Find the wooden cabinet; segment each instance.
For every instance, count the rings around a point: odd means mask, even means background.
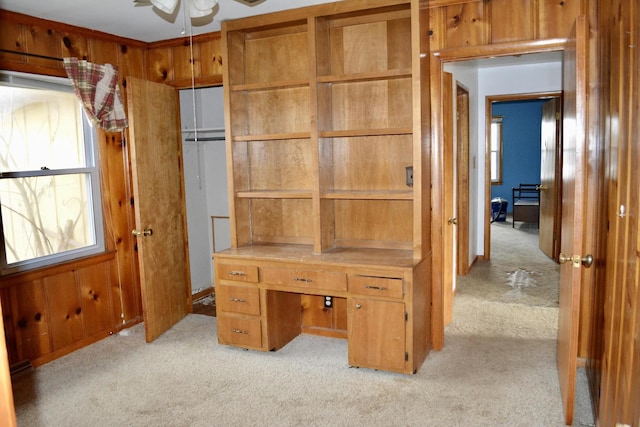
[[[348,309],[350,326],[349,347],[349,365],[396,371],[403,371],[407,360],[405,326],[407,313],[403,302],[392,302],[357,297],[350,300]]]
[[[216,285],[249,280],[246,272],[231,278],[227,263],[237,273],[250,266],[258,268],[257,279],[250,280],[260,291],[260,314],[240,315],[229,307],[221,309],[221,323],[227,327],[230,318],[261,320],[262,350],[271,350],[275,343],[264,343],[282,319],[294,320],[282,312],[297,304],[300,313],[300,295],[337,297],[346,315],[351,364],[403,372],[415,372],[425,358],[429,348],[430,286],[425,267],[430,249],[429,183],[427,135],[428,84],[420,82],[428,62],[420,59],[428,40],[420,40],[420,25],[428,20],[418,1],[358,0],[316,6],[224,22],[222,32],[224,94],[232,244],[231,250],[216,253]],[[389,363],[381,349],[397,345],[402,358]],[[227,330],[219,332],[219,342],[229,343]],[[367,310],[359,311],[351,306],[356,301]],[[314,329],[314,325],[305,325],[305,331]],[[305,319],[327,317],[307,315]],[[394,324],[381,330],[378,325]],[[404,320],[416,317],[418,323]]]
[[[220,344],[232,345],[244,348],[268,351],[279,349],[300,333],[301,325],[300,295],[269,290],[259,286],[258,281],[258,267],[254,265],[247,265],[221,262],[216,264],[216,300],[218,324],[218,340]]]

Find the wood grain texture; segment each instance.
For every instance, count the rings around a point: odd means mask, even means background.
[[[133,184],[135,203],[136,229],[141,231],[149,229],[153,231],[151,235],[137,237],[146,338],[149,343],[184,317],[190,309],[191,295],[188,261],[188,243],[186,235],[186,223],[178,104],[176,91],[171,87],[135,78],[129,78],[128,85],[130,96],[128,100]]]
[[[640,234],[637,215],[630,214],[640,207],[640,192],[637,176],[639,154],[636,140],[640,134],[640,128],[637,122],[637,112],[640,102],[636,88],[640,77],[638,70],[638,52],[634,47],[639,41],[637,28],[640,11],[635,1],[619,0],[611,2],[598,2],[601,14],[598,26],[602,51],[607,53],[600,59],[602,84],[606,95],[604,117],[607,126],[604,133],[605,147],[610,152],[605,166],[609,172],[606,183],[607,200],[606,211],[608,238],[606,244],[606,274],[599,286],[595,288],[595,301],[603,304],[604,328],[601,335],[597,324],[592,331],[602,341],[602,347],[591,350],[596,359],[591,367],[600,375],[599,421],[601,425],[636,424],[640,421],[640,411],[637,403],[640,396],[640,349],[636,340],[640,326],[638,311],[640,306],[638,262],[640,255]]]
[[[578,19],[567,44],[563,61],[563,167],[562,186],[563,190],[561,234],[561,253],[571,256],[575,255],[582,256],[585,212],[584,211],[586,166],[585,162],[586,140],[586,57],[587,27],[584,19]],[[557,364],[566,425],[573,423],[578,346],[580,290],[582,273],[579,263],[576,269],[573,262],[565,262],[560,269],[558,335],[557,346]]]
[[[52,352],[49,316],[49,307],[45,298],[45,294],[42,280],[38,279],[25,282],[11,288],[11,310],[14,321],[13,325],[16,339],[17,360],[10,361],[14,363],[24,360],[33,360]]]
[[[14,404],[11,378],[9,366],[9,360],[5,337],[4,327],[0,332],[0,340],[3,344],[0,344],[0,397],[0,423],[7,427],[13,427],[17,426]],[[0,303],[0,316],[4,317],[2,306]]]
[[[499,43],[534,39],[537,21],[534,7],[536,3],[530,0],[491,0],[489,3],[490,28],[491,34],[490,39],[490,43]]]

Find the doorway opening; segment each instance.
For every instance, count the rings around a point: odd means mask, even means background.
[[[510,293],[503,292],[500,298],[515,297],[528,285],[532,283],[532,276],[527,274],[527,267],[532,261],[530,256],[521,259],[519,267],[502,273],[495,267],[514,251],[519,239],[511,237],[493,245],[496,257],[492,256],[492,237],[498,237],[491,223],[491,191],[489,162],[490,152],[485,144],[490,114],[486,115],[486,98],[490,96],[513,96],[513,94],[544,94],[562,91],[562,50],[541,54],[523,55],[516,58],[508,58],[461,60],[453,56],[444,58],[442,54],[432,61],[432,71],[454,73],[454,79],[460,81],[471,88],[471,118],[470,132],[471,138],[469,157],[470,177],[468,188],[470,205],[469,225],[470,231],[470,257],[457,262],[468,262],[471,268],[470,275],[475,277],[483,267],[490,282],[502,286],[514,283]],[[556,82],[555,86],[541,88],[533,83],[546,79],[551,82]],[[559,267],[551,258],[543,255],[543,260],[551,270]],[[545,306],[549,304],[559,305],[556,298],[552,297],[535,303]],[[464,287],[467,277],[459,275],[457,292]],[[436,219],[443,218],[439,223],[445,231],[447,217],[437,215]],[[458,305],[453,317],[454,331],[456,327],[456,316],[461,309]],[[507,69],[519,71],[510,77],[506,74]],[[530,233],[538,241],[538,232],[537,227]],[[496,244],[505,249],[505,253],[497,253]],[[441,119],[436,111],[433,123],[438,123]],[[542,254],[536,244],[530,251]],[[558,332],[558,322],[552,322],[551,327]],[[536,58],[556,58],[538,62]],[[508,228],[505,232],[513,232],[510,222]],[[530,331],[534,335],[540,331],[534,328]],[[558,287],[559,278],[551,281]],[[432,78],[432,82],[440,82],[441,78]],[[463,296],[468,296],[460,292],[456,297]],[[519,59],[526,61],[517,65]],[[440,93],[436,93],[436,98],[441,98]],[[443,194],[443,201],[449,195]],[[494,316],[491,311],[487,316]],[[456,272],[446,270],[452,274]],[[550,307],[557,313],[557,309]],[[552,339],[556,339],[555,332]]]

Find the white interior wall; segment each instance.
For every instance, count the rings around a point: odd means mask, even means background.
[[[554,61],[546,57],[537,63],[528,59],[524,64],[506,65],[492,65],[492,60],[455,62],[445,64],[444,69],[454,75],[454,80],[460,81],[469,90],[470,102],[470,173],[469,191],[470,205],[470,247],[469,262],[484,254],[484,227],[485,157],[486,144],[485,137],[485,107],[486,97],[498,95],[536,93],[558,91],[562,90],[562,70],[561,55],[556,53]]]
[[[478,157],[478,122],[475,118],[479,115],[477,98],[479,91],[479,87],[477,67],[471,67],[465,62],[444,63],[444,70],[453,74],[454,80],[453,84],[459,83],[467,89],[469,93],[469,159],[470,163],[469,170],[469,191],[468,195],[470,208],[469,213],[470,232],[469,239],[469,259],[466,261],[469,266],[477,254],[477,235],[474,231],[477,224],[482,222],[481,217],[479,220],[477,210],[473,208],[482,200],[479,198],[478,189],[477,159]],[[457,113],[456,108],[456,103],[454,98],[453,112],[455,117]],[[457,140],[457,131],[454,125],[454,141]]]
[[[228,206],[224,130],[223,90],[221,86],[220,87],[180,90],[180,104],[183,145],[185,191],[186,197],[191,283],[193,294],[213,285],[213,265],[211,256],[214,251],[213,235],[215,230],[215,251],[230,247],[229,221],[225,219],[215,219],[212,223],[212,217],[228,217]],[[221,137],[221,140],[211,141],[207,139]],[[187,140],[196,138],[196,130],[198,142]],[[195,122],[194,119],[194,96],[195,98]]]

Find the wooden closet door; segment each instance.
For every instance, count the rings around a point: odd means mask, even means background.
[[[191,310],[191,299],[182,162],[180,129],[177,94],[175,89],[166,85],[129,77],[127,81],[130,146],[132,161],[134,202],[136,221],[137,243],[139,260],[144,322],[147,342],[151,342],[183,318]]]

